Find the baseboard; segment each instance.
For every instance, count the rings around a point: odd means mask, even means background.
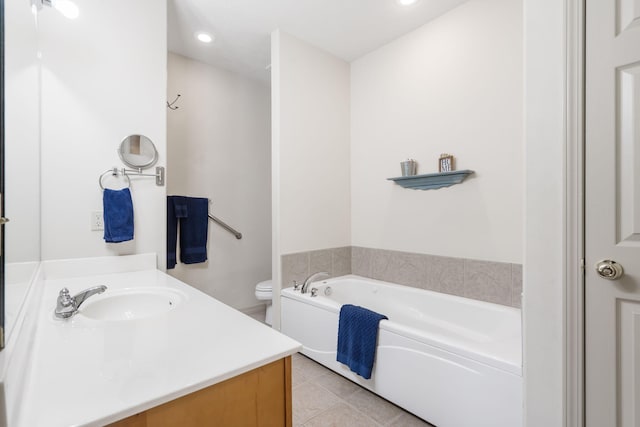
[[[250,316],[255,314],[264,313],[266,304],[262,303],[264,304],[260,304],[253,306],[241,309],[239,309],[239,311]]]

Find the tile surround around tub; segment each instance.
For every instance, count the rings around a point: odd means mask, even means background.
[[[312,272],[327,271],[331,277],[336,277],[351,274],[351,247],[334,248],[283,255],[281,258],[282,286],[284,288],[292,286],[294,280],[301,285]]]
[[[281,259],[283,287],[290,287],[294,279],[301,284],[311,272],[326,271],[333,277],[349,274],[353,274],[403,285],[521,308],[522,278],[522,266],[518,264],[474,260],[360,247],[355,246],[328,249],[283,255]]]
[[[353,246],[352,251],[352,273],[358,275],[408,286],[516,307],[521,307],[522,277],[522,266],[517,264],[483,261],[368,248]]]

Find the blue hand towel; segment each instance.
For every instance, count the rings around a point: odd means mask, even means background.
[[[129,188],[118,190],[104,189],[103,196],[104,241],[110,243],[117,243],[132,240],[134,236],[134,218],[131,194]]]
[[[174,268],[177,260],[176,253],[177,234],[179,228],[180,242],[180,262],[187,264],[206,262],[207,258],[208,216],[208,199],[177,196],[167,196],[167,269]]]
[[[388,317],[362,307],[346,304],[341,307],[339,319],[337,354],[337,361],[347,365],[354,372],[366,379],[370,379],[372,372],[377,344],[377,339],[379,326],[379,322],[384,319],[388,319]]]
[[[178,217],[180,217],[180,262],[187,264],[201,263],[207,260],[208,215],[208,198],[200,198],[186,197],[185,203],[176,205],[175,207]]]
[[[174,269],[177,262],[177,251],[176,247],[177,243],[178,227],[178,217],[175,211],[175,202],[185,198],[184,197],[178,196],[167,196],[167,269]],[[186,212],[179,212],[186,215]]]

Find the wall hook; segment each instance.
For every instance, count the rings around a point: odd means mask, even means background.
[[[170,104],[167,100],[167,107],[172,110],[176,110],[180,107],[177,106],[174,106],[174,104],[178,101],[181,96],[181,94],[177,94],[177,96]]]

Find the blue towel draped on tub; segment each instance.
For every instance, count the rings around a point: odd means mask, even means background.
[[[337,361],[347,365],[354,372],[366,379],[370,379],[375,358],[379,325],[380,321],[388,317],[362,307],[346,304],[341,307],[339,319],[337,354]]]
[[[134,236],[134,218],[131,194],[128,188],[118,190],[104,189],[103,196],[104,241],[108,243],[117,243],[132,240]]]
[[[167,268],[171,269],[175,267],[177,261],[176,246],[179,228],[180,242],[180,261],[185,264],[191,264],[205,262],[207,257],[208,215],[208,199],[179,196],[167,196]]]

